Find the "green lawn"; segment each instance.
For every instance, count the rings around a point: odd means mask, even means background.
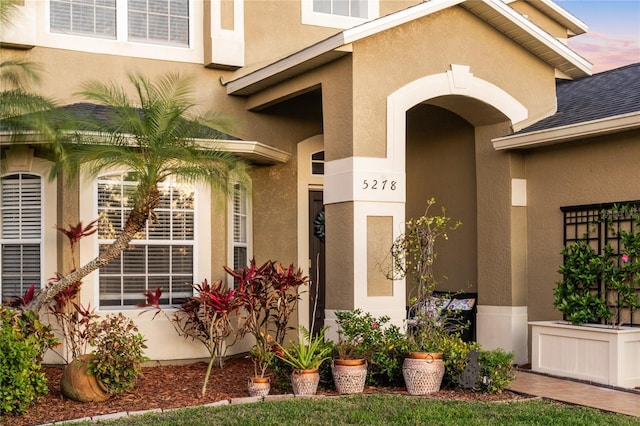
[[[539,399],[517,402],[473,402],[447,401],[399,395],[359,395],[316,399],[300,398],[284,401],[216,407],[182,409],[160,414],[147,414],[103,423],[111,426],[132,425],[244,425],[385,425],[507,425],[511,426],[518,425],[640,425],[639,419],[622,415],[605,413],[589,408],[572,406]]]

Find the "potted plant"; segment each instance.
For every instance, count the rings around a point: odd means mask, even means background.
[[[74,400],[82,402],[98,402],[106,400],[113,394],[120,393],[133,389],[135,381],[141,372],[142,365],[147,359],[143,354],[145,340],[131,319],[119,312],[118,316],[109,314],[100,321],[93,321],[88,325],[87,336],[88,344],[94,348],[93,352],[79,356],[66,366],[61,379],[61,390],[64,395]]]
[[[270,390],[270,378],[265,375],[268,368],[273,360],[275,353],[271,350],[274,343],[273,339],[270,335],[262,336],[257,341],[255,345],[250,350],[250,356],[253,362],[254,368],[254,376],[248,379],[248,391],[251,396],[264,396],[269,394]]]
[[[301,338],[297,343],[291,342],[287,349],[278,344],[277,347],[276,356],[294,369],[291,378],[293,391],[296,396],[307,395],[315,395],[320,378],[318,370],[324,361],[330,358],[331,346],[325,344],[324,337],[328,326],[323,327],[318,334],[314,336],[305,328],[300,325],[300,330]]]
[[[383,339],[380,324],[389,320],[386,316],[379,319],[373,318],[370,313],[363,314],[360,308],[352,311],[337,311],[336,315],[338,328],[338,341],[336,345],[337,356],[331,363],[332,374],[337,391],[342,394],[359,393],[363,391],[367,375],[368,360],[373,353],[380,349]]]
[[[411,278],[415,281],[414,294],[409,301],[410,317],[407,330],[408,339],[413,350],[409,353],[403,364],[403,373],[408,390],[412,394],[425,394],[437,392],[444,376],[444,364],[442,358],[442,334],[456,330],[447,330],[446,312],[445,308],[448,301],[434,294],[437,282],[433,272],[433,266],[436,258],[435,243],[439,238],[448,239],[447,232],[461,226],[460,222],[452,223],[443,206],[441,215],[433,215],[428,212],[435,203],[435,198],[427,201],[425,213],[417,219],[411,219],[405,223],[405,232],[394,241],[391,248],[392,269],[387,278],[394,279]]]

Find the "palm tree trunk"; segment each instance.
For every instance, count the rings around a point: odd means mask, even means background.
[[[104,252],[77,270],[70,273],[51,285],[43,289],[41,293],[31,302],[27,308],[37,313],[46,305],[53,300],[56,295],[73,283],[80,281],[86,276],[120,256],[138,232],[144,229],[149,216],[160,203],[160,195],[157,185],[153,185],[146,191],[139,187],[139,190],[142,194],[139,200],[134,206],[129,215],[122,231],[114,241]]]

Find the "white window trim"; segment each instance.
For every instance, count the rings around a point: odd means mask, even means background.
[[[347,29],[364,23],[370,21],[379,17],[379,0],[368,0],[367,6],[368,4],[367,18],[359,18],[336,15],[325,13],[314,12],[313,7],[313,0],[301,0],[301,20],[302,24],[312,25],[332,28]]]
[[[229,200],[227,204],[227,265],[232,268],[234,264],[234,250],[236,246],[234,239],[234,210],[233,195]],[[248,190],[243,190],[246,201],[247,214],[246,227],[247,225],[246,236],[247,242],[241,245],[247,247],[247,261],[251,260],[253,253],[253,216],[252,199],[247,191]],[[235,283],[233,277],[227,274],[227,283],[230,288],[233,288]]]
[[[47,178],[52,163],[41,158],[33,157],[33,151],[25,147],[12,147],[16,155],[7,154],[7,157],[0,162],[0,168],[3,172],[2,176],[18,173],[26,173],[40,176],[42,180],[41,193],[42,224],[40,241],[41,249],[40,253],[41,275],[40,280],[41,286],[45,286],[48,279],[54,276],[57,269],[57,222],[57,188],[56,181]],[[0,289],[2,284],[0,276]]]
[[[205,278],[210,276],[212,271],[211,262],[211,190],[204,184],[196,182],[195,187],[194,214],[194,259],[193,271],[194,283],[199,283]],[[84,169],[80,179],[80,204],[79,213],[84,224],[94,220],[98,217],[97,200],[98,183],[96,176],[89,176]],[[91,306],[95,306],[97,312],[133,312],[137,308],[109,308],[101,309],[99,303],[100,297],[99,290],[99,274],[97,270],[83,279],[83,284],[81,288],[81,300],[83,304],[91,303]],[[80,241],[80,264],[85,265],[99,254],[99,243],[97,233]],[[112,169],[102,174],[121,172],[124,169]],[[144,296],[140,294],[140,301],[144,301]]]
[[[189,46],[177,46],[156,44],[127,40],[127,30],[123,24],[118,25],[115,40],[77,34],[64,34],[51,32],[50,23],[50,1],[36,1],[37,22],[43,24],[37,25],[36,45],[40,46],[87,52],[133,57],[195,63],[203,63],[204,57],[203,48],[203,28],[204,24],[203,13],[203,1],[189,0]],[[116,8],[117,22],[123,22],[122,17],[127,15],[126,0],[117,0]]]

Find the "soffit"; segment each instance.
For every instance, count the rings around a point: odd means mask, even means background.
[[[583,22],[564,9],[559,6],[550,0],[524,0],[532,6],[540,11],[563,26],[567,28],[571,36],[583,34],[588,31],[588,26]],[[506,5],[518,0],[505,0]]]
[[[338,33],[331,37],[256,70],[240,70],[229,81],[220,80],[226,86],[227,94],[247,96],[283,81],[330,62],[350,53],[351,49],[346,48],[352,43],[369,36],[454,6],[459,5],[480,18],[570,78],[584,77],[591,74],[591,64],[564,44],[529,21],[501,0],[431,0]]]

